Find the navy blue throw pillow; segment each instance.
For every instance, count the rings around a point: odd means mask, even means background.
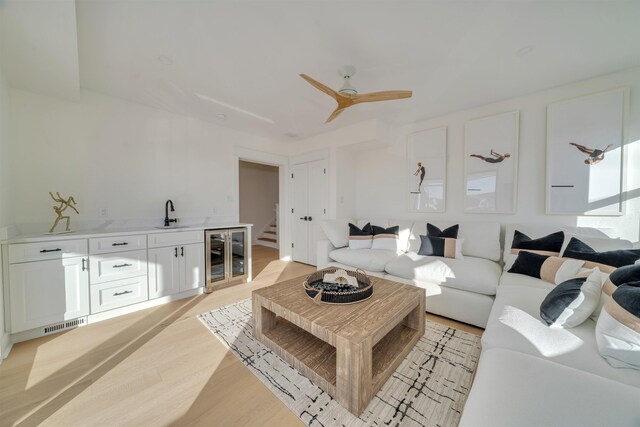
[[[563,254],[563,257],[578,259],[614,267],[621,267],[634,264],[640,257],[640,249],[624,249],[601,252],[597,252],[592,248],[583,242],[573,236]]]
[[[433,237],[452,238],[456,239],[458,236],[459,224],[454,225],[447,228],[443,230],[427,222],[427,235]]]
[[[564,232],[559,231],[537,239],[533,239],[521,232],[515,229],[511,250],[511,254],[516,254],[521,250],[525,250],[543,255],[556,256],[560,253],[564,239]]]

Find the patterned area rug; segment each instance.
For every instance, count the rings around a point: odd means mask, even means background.
[[[251,301],[247,299],[198,316],[199,319],[294,413],[308,426],[457,426],[470,386],[480,352],[480,337],[427,320],[425,333],[404,361],[372,400],[360,418],[353,415],[341,406],[326,393],[253,337]]]

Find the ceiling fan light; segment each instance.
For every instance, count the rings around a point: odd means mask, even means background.
[[[345,77],[343,86],[339,89],[339,93],[346,94],[355,95],[358,93],[355,87],[353,87],[350,83],[349,77]]]

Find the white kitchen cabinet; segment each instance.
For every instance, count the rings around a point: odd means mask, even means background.
[[[87,261],[86,257],[74,257],[72,258],[61,258],[52,260],[18,263],[9,265],[10,300],[11,314],[11,332],[15,333],[89,315],[89,291]]]
[[[158,248],[149,249],[149,299],[170,295],[204,286],[204,243],[190,243]]]
[[[178,246],[166,247],[149,249],[149,258],[148,262],[149,272],[149,298],[151,299],[173,294],[180,292],[180,278],[179,269]]]
[[[204,262],[204,244],[200,243],[201,244],[193,244],[185,245],[180,247],[180,291],[199,288],[204,286],[205,279],[204,277],[205,273]]]

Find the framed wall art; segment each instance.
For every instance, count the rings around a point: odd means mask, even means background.
[[[465,124],[465,148],[464,152],[465,188],[465,212],[472,213],[515,213],[516,205],[517,171],[519,131],[519,112],[515,111],[472,120]]]
[[[446,206],[446,177],[447,127],[441,127],[414,133],[408,136],[407,143],[407,187],[409,198],[409,212],[445,212]]]
[[[629,88],[623,88],[550,104],[547,108],[547,151],[546,210],[548,214],[601,215],[622,215],[622,188],[624,125]]]

